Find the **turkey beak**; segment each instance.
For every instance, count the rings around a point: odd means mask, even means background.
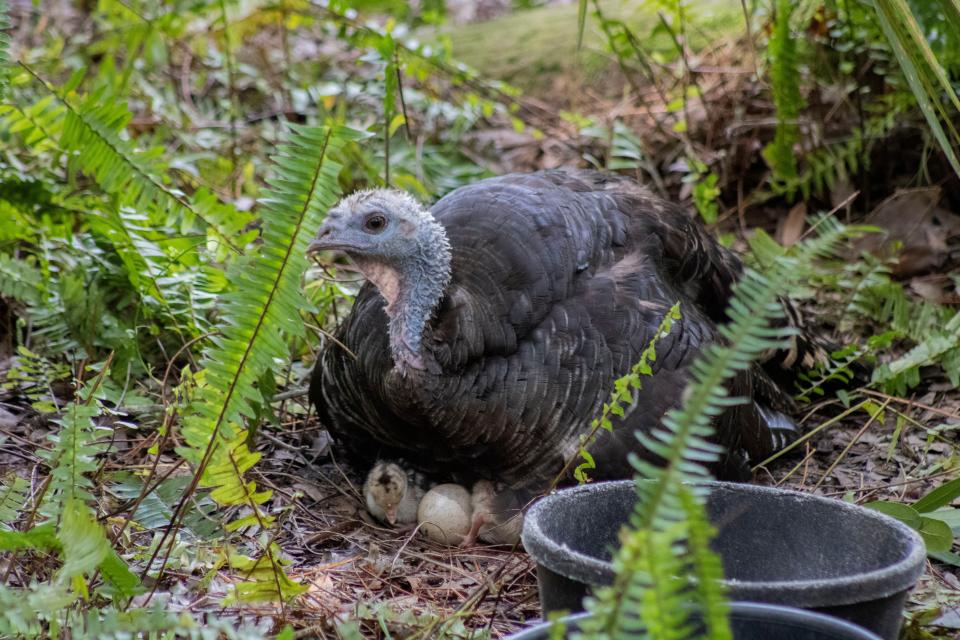
[[[397,511],[397,506],[391,506],[386,509],[386,517],[389,524],[393,525],[396,523]]]
[[[324,250],[345,248],[343,244],[337,241],[337,237],[339,230],[338,226],[334,220],[328,218],[320,227],[315,237],[308,246],[306,252],[308,256]]]

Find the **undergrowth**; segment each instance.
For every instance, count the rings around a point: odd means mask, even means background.
[[[791,334],[789,328],[771,329],[771,324],[784,315],[778,296],[785,287],[802,283],[813,273],[815,262],[836,252],[844,238],[859,232],[823,218],[819,236],[778,257],[763,273],[749,269],[737,284],[727,310],[729,322],[718,329],[725,342],[709,346],[692,366],[693,380],[685,392],[681,408],[668,412],[660,428],[635,434],[644,447],[659,457],[663,464],[654,464],[634,455],[638,500],[612,562],[616,573],[612,586],[597,589],[595,595],[585,601],[591,615],[581,623],[582,638],[700,638],[723,639],[732,637],[727,622],[728,605],[724,593],[720,560],[708,545],[713,532],[705,514],[705,501],[710,489],[702,483],[710,478],[707,466],[718,459],[724,450],[712,442],[714,417],[731,406],[749,399],[729,396],[725,384],[770,349],[782,348]],[[617,384],[629,384],[629,376]]]
[[[229,0],[60,2],[49,17],[38,4],[0,2],[0,310],[4,401],[19,410],[31,433],[27,444],[0,434],[0,443],[19,456],[16,469],[0,476],[0,635],[126,638],[136,634],[255,637],[278,632],[303,585],[291,576],[289,555],[278,542],[290,505],[259,474],[258,426],[279,422],[280,391],[303,384],[314,349],[348,306],[356,283],[331,280],[304,258],[304,245],[339,192],[388,183],[428,200],[488,175],[500,159],[478,152],[475,135],[496,128],[537,144],[572,127],[584,164],[644,177],[664,196],[683,194],[710,225],[729,220],[730,174],[696,128],[695,112],[707,102],[690,43],[702,17],[691,2],[658,2],[656,25],[636,25],[602,14],[600,3],[580,2],[581,26],[591,6],[617,65],[647,112],[661,106],[655,141],[633,130],[625,118],[550,113],[503,82],[484,78],[453,60],[442,37],[430,39],[430,26],[442,18],[442,3],[361,5],[283,1],[256,6]],[[809,401],[822,397],[825,382],[852,380],[858,359],[878,359],[872,385],[890,393],[912,392],[932,367],[954,385],[960,383],[960,326],[953,308],[915,298],[881,257],[811,260],[840,231],[827,220],[819,238],[790,252],[755,233],[751,251],[758,267],[742,284],[725,345],[708,351],[685,403],[646,444],[669,462],[664,468],[637,467],[660,482],[637,485],[643,500],[621,554],[620,592],[603,591],[591,605],[604,633],[623,625],[636,630],[683,623],[681,610],[654,612],[640,587],[660,587],[664,598],[694,598],[723,637],[717,561],[705,550],[710,528],[702,517],[702,493],[682,483],[704,478],[699,464],[716,455],[703,420],[723,402],[719,383],[781,337],[758,330],[775,312],[770,288],[795,284],[797,298],[842,300],[833,322],[839,330],[871,337],[836,354],[828,368],[811,373],[802,392]],[[844,184],[860,188],[872,159],[893,133],[920,127],[930,141],[924,157],[956,166],[958,29],[939,29],[939,13],[898,0],[864,2],[776,4],[748,15],[744,30],[758,41],[757,70],[775,115],[763,180],[746,206],[826,196]],[[187,575],[223,611],[198,619],[159,602]],[[655,343],[594,425],[607,428],[655,357]],[[856,125],[819,132],[816,96],[839,87],[838,114]],[[264,600],[278,605],[269,624],[236,627],[236,610]],[[704,577],[696,586],[649,578],[683,571]],[[373,604],[354,613],[381,626],[386,609]],[[960,26],[954,3],[944,3],[943,17]],[[694,551],[683,559],[667,553],[681,543]],[[592,464],[586,456],[575,472],[586,480]],[[383,8],[402,10],[403,21],[384,17]],[[361,633],[359,623],[344,623],[342,634]],[[671,312],[658,335],[670,331]]]

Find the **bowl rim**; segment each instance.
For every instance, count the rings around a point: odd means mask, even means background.
[[[850,640],[880,640],[880,637],[871,631],[846,620],[818,612],[777,604],[742,601],[731,601],[730,606],[730,617],[738,615],[749,618],[771,618],[770,614],[776,614],[777,619],[784,623],[811,628],[811,621],[822,631],[842,632],[850,637]],[[553,622],[541,622],[510,635],[507,640],[532,640],[538,633],[548,629]],[[569,625],[590,616],[588,611],[565,616],[560,620]]]
[[[707,480],[702,484],[711,488],[748,494],[785,496],[804,501],[818,502],[834,509],[874,520],[890,530],[901,542],[905,553],[893,564],[860,573],[832,577],[789,580],[724,580],[735,600],[762,600],[766,602],[807,607],[825,607],[852,604],[883,598],[912,588],[923,572],[926,558],[926,549],[921,537],[911,528],[890,516],[839,500],[792,490],[748,484]],[[609,584],[613,571],[612,563],[575,550],[546,535],[540,527],[540,518],[546,512],[583,494],[616,493],[627,487],[634,491],[634,479],[593,483],[556,491],[535,503],[526,514],[522,535],[523,545],[539,564],[564,577],[590,585]],[[870,593],[869,598],[857,594]]]

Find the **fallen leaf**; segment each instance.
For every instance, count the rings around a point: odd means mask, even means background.
[[[807,209],[805,202],[801,201],[789,210],[788,215],[780,220],[777,231],[777,239],[783,246],[790,246],[796,243],[801,237],[805,228]]]

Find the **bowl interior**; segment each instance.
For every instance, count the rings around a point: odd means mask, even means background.
[[[890,526],[888,521],[838,501],[747,485],[729,485],[718,483],[713,486],[707,505],[709,517],[718,531],[713,546],[722,558],[727,580],[747,582],[812,581],[838,579],[887,568],[908,558],[915,550],[915,542],[908,534]],[[540,531],[559,545],[601,561],[610,561],[620,528],[627,522],[636,498],[632,483],[611,483],[605,490],[596,492],[588,500],[576,499],[577,490],[552,496],[563,499],[563,508],[538,510]]]

